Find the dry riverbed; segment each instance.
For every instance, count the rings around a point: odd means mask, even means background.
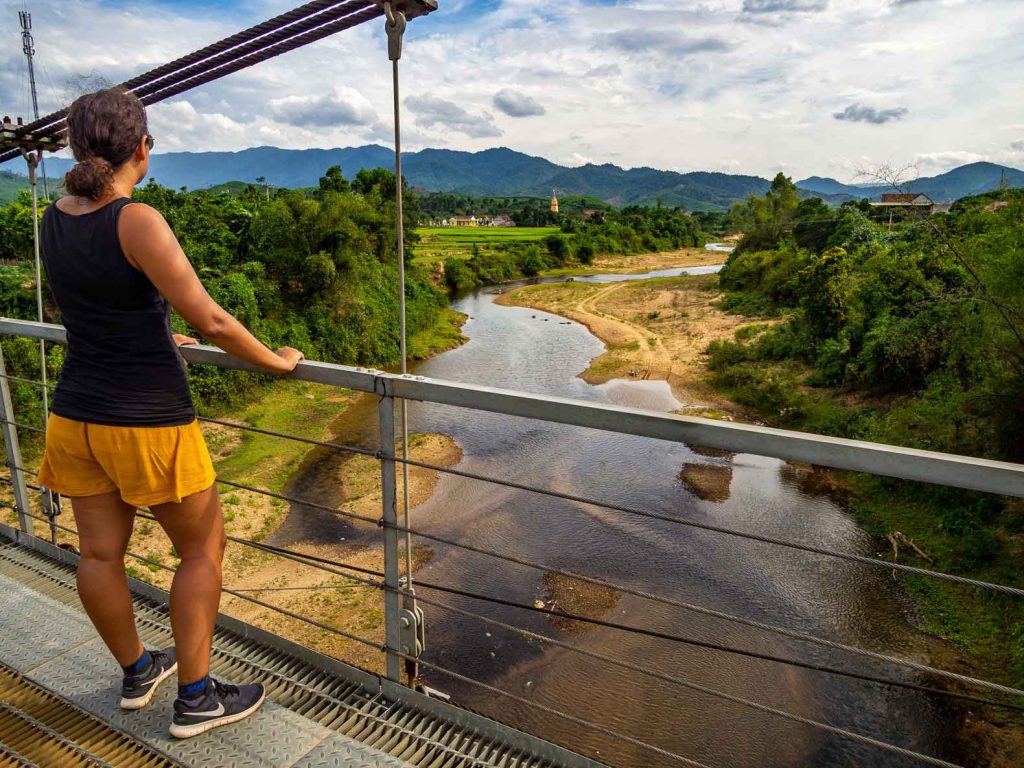
[[[728,254],[695,248],[687,248],[675,251],[626,255],[603,255],[596,257],[591,265],[570,270],[553,270],[544,274],[555,276],[560,274],[573,275],[596,274],[638,274],[660,270],[687,267],[714,266],[722,263]]]
[[[721,296],[716,275],[662,278],[609,284],[571,282],[545,284],[514,289],[497,298],[500,304],[529,307],[561,315],[582,323],[608,347],[581,376],[590,383],[599,384],[615,379],[664,380],[670,384],[677,399],[688,407],[697,406],[731,409],[732,405],[709,385],[703,352],[711,341],[733,337],[736,329],[749,321],[722,311],[716,305]]]

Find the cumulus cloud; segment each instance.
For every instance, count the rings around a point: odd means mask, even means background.
[[[629,28],[605,35],[605,40],[615,49],[628,53],[655,53],[680,57],[701,53],[710,53],[727,51],[733,48],[733,44],[721,37],[713,36],[694,37],[681,33],[664,30],[652,30],[644,28]]]
[[[908,113],[908,109],[903,107],[880,109],[858,103],[847,106],[843,111],[832,114],[834,118],[841,121],[860,122],[875,124],[883,124],[903,119]]]
[[[493,99],[494,106],[502,112],[511,117],[519,117],[540,116],[546,114],[546,109],[535,99],[529,95],[506,88],[498,92]]]
[[[410,110],[402,139],[409,150],[442,146],[474,152],[500,143],[530,154],[577,162],[574,152],[598,162],[699,171],[720,168],[763,175],[774,173],[780,159],[798,164],[791,171],[802,176],[841,174],[857,166],[910,162],[919,153],[962,151],[1020,167],[1024,150],[1010,144],[1024,138],[1017,95],[1024,77],[1018,30],[1024,28],[1024,1],[903,0],[756,0],[616,0],[446,0],[445,12],[414,23],[406,54],[415,65],[403,75]],[[152,110],[159,151],[233,150],[268,144],[292,148],[347,146],[390,142],[391,74],[381,27],[371,22],[191,91]],[[93,73],[117,83],[258,22],[282,8],[285,0],[221,0],[215,13],[195,14],[196,3],[164,0],[123,4],[102,0],[33,0],[41,107],[45,113],[66,105],[78,89],[67,81],[78,73]],[[0,100],[11,115],[28,113],[24,56],[16,43],[0,47]],[[503,88],[535,99],[547,113],[515,120],[494,99]],[[865,120],[863,130],[845,130],[832,114],[840,110],[844,120]],[[952,163],[962,158],[938,154],[921,162]],[[913,113],[888,115],[886,109],[912,105]],[[874,113],[847,110],[847,106],[873,105]],[[0,8],[20,7],[20,0],[0,0]],[[905,122],[873,123],[871,117]]]
[[[828,0],[743,0],[743,13],[752,14],[806,13],[819,12],[825,10],[828,6]]]
[[[496,137],[502,135],[502,131],[496,127],[490,115],[473,115],[456,103],[437,97],[425,95],[407,98],[406,104],[416,115],[416,121],[421,127],[428,128],[438,126],[476,138]]]
[[[1024,152],[1024,140],[1019,140],[1011,143],[1010,146],[1012,150],[1020,152]]]
[[[378,119],[376,111],[367,99],[356,90],[348,87],[341,87],[332,92],[320,95],[298,96],[289,96],[270,100],[267,105],[268,114],[281,121],[305,127],[366,126],[374,124]]]

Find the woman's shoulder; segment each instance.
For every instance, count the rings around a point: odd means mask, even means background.
[[[136,227],[142,229],[154,227],[166,226],[166,222],[162,214],[150,205],[127,198],[123,198],[119,203],[119,217],[122,226]]]

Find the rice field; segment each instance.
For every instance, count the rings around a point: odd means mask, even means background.
[[[416,230],[421,239],[414,247],[414,263],[426,264],[450,258],[470,258],[473,254],[474,245],[482,253],[494,250],[502,244],[516,242],[535,242],[560,231],[557,227],[467,227],[463,228],[424,228]]]

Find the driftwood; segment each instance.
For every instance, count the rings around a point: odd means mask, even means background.
[[[891,545],[893,550],[893,563],[898,562],[899,552],[899,548],[901,544],[906,548],[910,549],[919,557],[925,560],[929,563],[933,562],[932,558],[903,533],[898,531],[893,531],[886,536]],[[892,574],[895,580],[897,573],[894,568]]]

